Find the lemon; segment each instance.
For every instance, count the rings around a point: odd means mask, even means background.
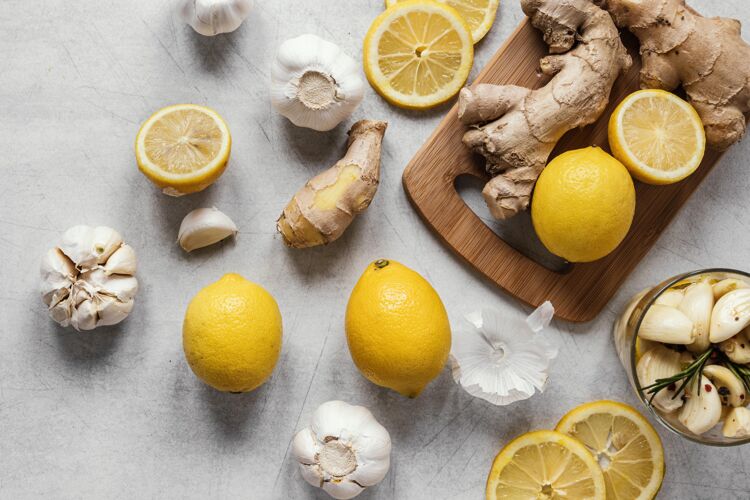
[[[510,500],[520,500],[550,498],[563,498],[581,500],[605,500],[605,481],[601,470],[595,459],[583,444],[560,432],[542,430],[528,433],[517,438],[504,447],[494,460],[487,482],[486,495],[487,500],[503,499]]]
[[[390,103],[404,108],[423,109],[439,105],[455,96],[467,80],[473,61],[473,41],[470,28],[456,10],[446,4],[420,0],[408,0],[396,4],[377,17],[372,24],[364,40],[364,71],[371,85]]]
[[[638,412],[630,406],[617,402],[604,400],[585,404],[573,409],[561,419],[555,429],[577,439],[596,455],[600,462],[604,461],[603,470],[608,498],[641,500],[655,498],[661,486],[664,474],[664,459],[662,443],[657,433],[646,419]]]
[[[490,29],[495,19],[500,0],[436,0],[452,7],[459,13],[469,26],[471,31],[473,42],[476,43],[483,38]],[[386,8],[390,8],[402,0],[385,0]]]
[[[392,389],[405,396],[416,397],[432,379],[440,373],[448,358],[451,342],[451,333],[447,314],[442,302],[433,287],[419,274],[396,261],[380,259],[369,265],[353,289],[346,310],[345,326],[348,344],[354,362],[363,375],[375,384]]]
[[[226,168],[231,148],[231,136],[228,126],[216,112],[206,107],[190,104],[180,104],[162,108],[151,116],[142,126],[138,133],[135,145],[136,157],[139,169],[145,175],[166,194],[176,196],[197,192],[206,188],[218,179]]]
[[[612,252],[625,237],[632,223],[635,207],[635,189],[629,173],[622,164],[599,148],[590,147],[566,152],[553,159],[544,170],[537,181],[532,202],[532,219],[534,227],[542,242],[549,251],[571,262],[590,262],[603,257]]]
[[[198,378],[220,391],[245,392],[255,389],[269,378],[278,360],[282,342],[282,318],[276,301],[266,290],[236,274],[227,274],[218,281],[200,290],[191,301],[186,312],[183,325],[183,348],[189,365]]]
[[[690,104],[672,93],[661,90],[642,90],[629,95],[619,104],[611,116],[608,131],[610,146],[614,156],[624,164],[635,178],[645,183],[660,185],[671,184],[684,179],[693,173],[700,165],[704,155],[706,141],[704,127],[698,114]]]

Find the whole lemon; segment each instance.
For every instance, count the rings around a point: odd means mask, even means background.
[[[282,318],[276,301],[265,289],[237,274],[226,274],[221,279],[199,291],[188,305],[183,324],[183,348],[189,365],[198,378],[220,391],[237,392],[247,392],[259,387],[269,378],[278,360],[282,342]]]
[[[539,238],[549,251],[571,262],[590,262],[606,256],[618,246],[627,234],[632,223],[635,209],[635,189],[629,171],[617,160],[596,146],[569,151],[558,156],[548,164],[537,181],[532,202],[532,221]]]
[[[447,313],[440,298],[434,289],[421,275],[401,264],[392,260],[379,259],[369,265],[353,289],[347,306],[345,324],[348,345],[355,364],[365,377],[375,384],[392,389],[405,396],[416,397],[432,379],[440,373],[447,361],[451,344],[451,333]]]

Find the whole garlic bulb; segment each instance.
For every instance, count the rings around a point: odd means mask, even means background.
[[[350,405],[341,401],[329,401],[319,406],[314,413],[311,425],[296,434],[292,443],[292,454],[299,463],[302,476],[309,484],[321,488],[332,497],[338,499],[350,499],[360,494],[365,488],[379,483],[386,475],[390,466],[391,439],[388,431],[376,421],[371,412],[365,407]]]
[[[360,75],[359,65],[336,45],[311,34],[306,34],[286,41],[280,47],[272,69],[271,101],[275,109],[297,126],[309,128],[319,131],[328,131],[350,116],[362,100],[364,95],[364,83]]]
[[[41,261],[41,295],[53,320],[63,326],[71,326],[77,330],[90,330],[100,326],[117,324],[128,316],[132,309],[139,284],[134,276],[136,269],[136,256],[132,247],[124,243],[120,234],[111,228],[102,226],[94,227],[80,225],[69,228],[63,235],[61,244],[49,250]]]
[[[179,12],[184,21],[190,25],[195,31],[204,36],[213,36],[219,34],[232,32],[240,26],[249,13],[251,6],[250,0],[179,0]]]

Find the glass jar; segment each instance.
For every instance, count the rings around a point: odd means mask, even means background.
[[[630,382],[638,397],[660,423],[673,432],[692,441],[713,446],[732,446],[750,443],[750,437],[738,438],[728,438],[723,436],[721,430],[721,424],[700,436],[692,433],[679,422],[678,417],[679,411],[668,414],[664,414],[648,404],[649,395],[645,394],[636,373],[637,353],[640,344],[648,341],[638,340],[637,334],[643,318],[648,310],[662,293],[673,288],[682,288],[692,283],[706,279],[718,281],[729,278],[738,279],[750,283],[750,274],[741,271],[726,269],[706,269],[683,274],[666,280],[652,288],[640,292],[628,303],[622,316],[615,322],[613,334],[616,350]]]

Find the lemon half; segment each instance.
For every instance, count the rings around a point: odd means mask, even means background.
[[[580,500],[604,500],[606,491],[604,477],[596,460],[583,444],[560,432],[544,430],[527,433],[517,438],[504,447],[495,459],[488,478],[486,492],[486,499],[523,500],[541,498],[566,498]]]
[[[651,499],[656,496],[661,486],[664,474],[664,460],[662,443],[658,435],[651,425],[643,416],[630,406],[617,402],[604,400],[585,404],[575,408],[565,415],[555,429],[579,440],[601,460],[608,462],[602,467],[607,489],[607,498],[641,500]]]
[[[447,4],[418,0],[408,0],[396,4],[377,17],[371,25],[364,42],[364,70],[371,85],[390,103],[404,108],[423,109],[439,105],[455,96],[467,80],[473,61],[473,41],[470,28],[458,12]]]
[[[228,126],[218,113],[207,107],[191,104],[179,104],[160,109],[144,123],[138,133],[135,146],[137,161],[140,171],[168,195],[177,196],[201,191],[217,180],[221,175],[226,167],[231,148],[231,136]]]
[[[704,127],[698,114],[690,104],[672,93],[661,90],[642,90],[629,95],[617,106],[609,121],[609,142],[613,155],[624,164],[635,178],[645,183],[660,185],[671,184],[684,179],[693,173],[701,164],[705,151],[706,141]]]
[[[469,26],[471,31],[473,42],[476,43],[484,37],[493,25],[499,4],[499,0],[436,0],[450,6],[456,9]],[[403,0],[385,0],[386,8],[389,8]]]

